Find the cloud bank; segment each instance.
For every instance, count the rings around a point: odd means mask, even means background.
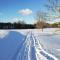
[[[19,10],[19,13],[23,15],[28,15],[32,14],[32,10],[28,9],[21,9],[23,10]]]

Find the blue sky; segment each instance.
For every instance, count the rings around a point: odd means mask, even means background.
[[[35,13],[39,10],[47,10],[44,8],[44,4],[48,2],[45,0],[0,0],[0,22],[12,22],[20,20],[23,20],[27,23],[33,23],[35,21],[34,17]]]

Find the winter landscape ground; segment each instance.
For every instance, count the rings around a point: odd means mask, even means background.
[[[33,29],[19,30],[0,30],[0,60],[60,60],[60,29],[54,28],[47,28],[43,30],[43,31],[42,33],[41,29]]]

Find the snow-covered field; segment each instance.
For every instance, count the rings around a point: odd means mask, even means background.
[[[41,29],[29,29],[25,30],[27,29],[23,30],[0,30],[0,60],[60,60],[60,29],[54,28],[47,28],[43,30],[43,31],[42,33]]]

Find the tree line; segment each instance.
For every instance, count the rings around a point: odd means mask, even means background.
[[[31,24],[27,24],[23,23],[25,24],[19,23],[15,23],[17,22],[12,23],[8,22],[10,23],[2,23],[4,22],[0,23],[0,29],[27,29],[32,28],[30,29],[35,28],[35,26]]]
[[[52,24],[45,22],[43,20],[41,21],[37,21],[36,23],[32,24],[20,23],[18,22],[17,24],[16,22],[12,23],[9,22],[7,23],[0,22],[0,29],[37,29],[50,28],[60,28],[60,22],[57,22]]]

